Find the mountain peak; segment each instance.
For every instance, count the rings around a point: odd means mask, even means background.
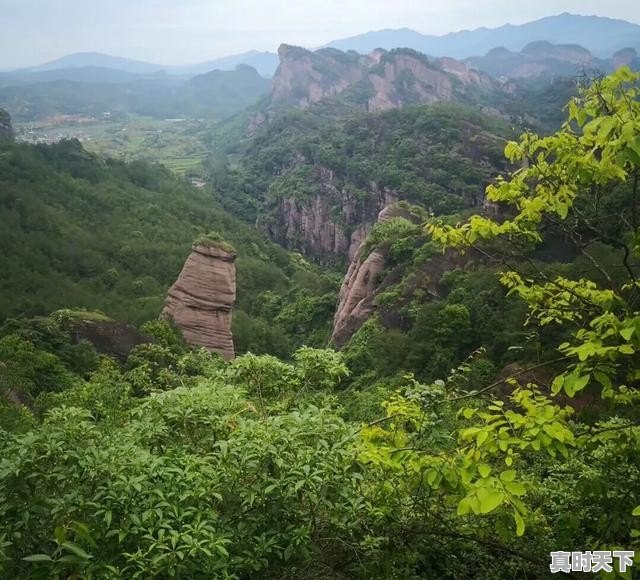
[[[364,111],[381,111],[413,104],[429,104],[441,101],[454,101],[470,90],[491,91],[496,88],[494,82],[487,76],[470,68],[464,63],[450,58],[432,59],[413,49],[399,48],[388,51],[378,48],[366,56],[353,52],[344,52],[332,47],[311,51],[298,47],[284,44],[279,47],[280,64],[274,77],[269,100],[261,116],[262,121],[283,105],[306,109],[320,102],[329,103],[333,106]]]

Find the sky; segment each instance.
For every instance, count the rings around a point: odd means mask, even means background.
[[[528,5],[510,0],[223,0],[0,0],[0,70],[40,64],[71,53],[95,51],[168,65],[193,63],[253,49],[273,51],[282,42],[314,48],[333,40],[377,29],[408,27],[426,34],[439,34],[482,26],[495,27],[507,23],[517,24],[563,12],[614,17],[640,23],[640,2],[633,0],[538,0]]]

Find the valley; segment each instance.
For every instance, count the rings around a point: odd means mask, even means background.
[[[211,130],[211,122],[197,119],[159,119],[140,116],[114,117],[106,112],[99,118],[75,116],[70,115],[53,117],[37,122],[15,123],[16,138],[21,142],[50,144],[67,139],[77,139],[85,149],[105,157],[111,157],[125,161],[144,160],[153,163],[160,163],[179,174],[197,174],[203,160],[208,154],[208,149],[202,138]]]
[[[278,51],[262,50],[257,32],[244,52],[188,64],[162,65],[169,37],[186,21],[194,35],[170,48],[178,52],[200,42],[196,12],[119,6],[158,43],[154,59],[126,58],[88,50],[0,74],[0,578],[32,579],[499,580],[573,577],[608,562],[603,578],[631,579],[640,565],[640,135],[640,25],[625,20],[563,13],[528,22],[433,35],[406,28],[374,30],[308,48],[280,40]],[[220,7],[211,43],[239,37]],[[265,25],[282,32],[275,16],[263,14]]]

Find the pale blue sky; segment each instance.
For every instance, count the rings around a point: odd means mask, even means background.
[[[509,0],[339,0],[86,0],[0,0],[0,68],[34,65],[74,52],[97,51],[165,64],[192,63],[251,49],[274,50],[282,42],[310,47],[320,46],[331,40],[375,29],[409,27],[423,33],[438,34],[483,26],[495,27],[508,22],[515,24],[562,12],[608,16],[640,23],[640,2],[632,0],[538,0],[527,5]]]

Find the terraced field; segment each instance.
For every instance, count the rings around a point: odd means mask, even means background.
[[[202,138],[211,125],[209,121],[185,119],[172,119],[160,120],[142,117],[136,117],[123,120],[76,118],[57,118],[51,121],[37,124],[17,124],[16,131],[19,139],[32,142],[53,142],[68,138],[77,138],[82,142],[85,148],[101,155],[130,161],[142,159],[163,164],[179,175],[198,175],[201,162],[208,153]]]

